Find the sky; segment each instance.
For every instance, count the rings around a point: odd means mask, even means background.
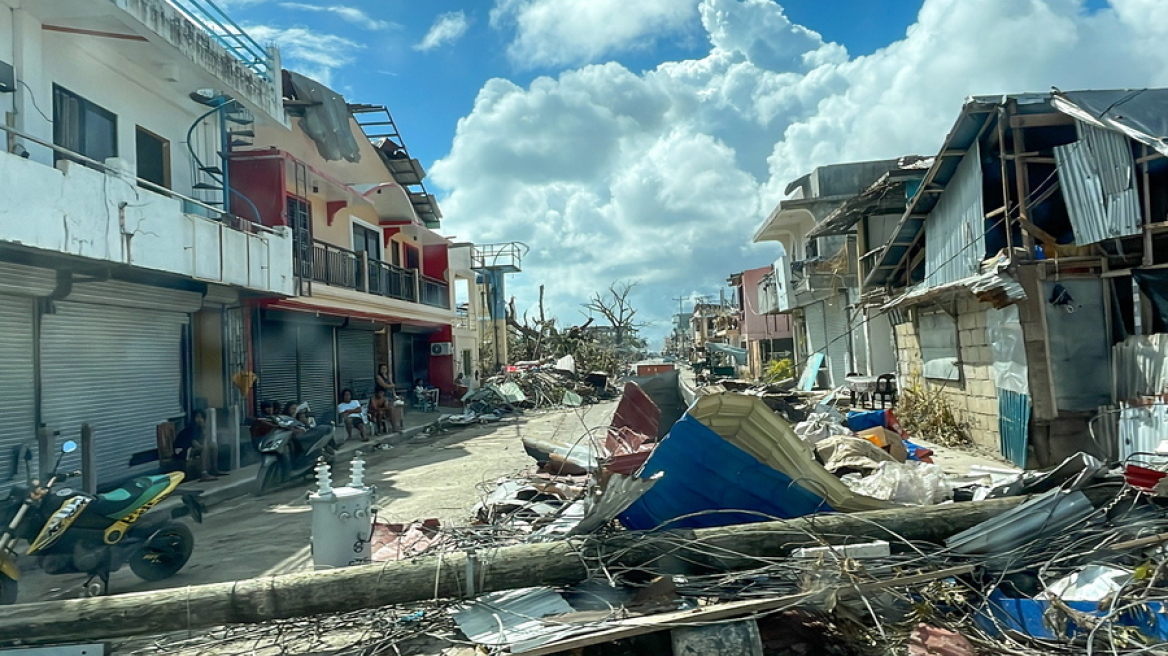
[[[787,183],[820,165],[936,152],[968,96],[1064,89],[1168,86],[1168,3],[1161,0],[543,0],[218,0],[257,40],[279,44],[285,66],[325,82],[354,102],[388,105],[412,154],[424,162],[444,215],[441,233],[477,243],[520,241],[530,246],[523,270],[508,282],[520,310],[534,306],[539,284],[546,284],[548,309],[569,324],[583,322],[580,303],[617,280],[640,281],[634,295],[652,344],[664,337],[679,297],[718,296],[730,274],[770,263],[778,252],[774,244],[751,244],[751,235],[780,200]]]

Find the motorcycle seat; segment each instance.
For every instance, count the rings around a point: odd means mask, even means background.
[[[114,519],[120,519],[128,515],[155,497],[170,484],[170,477],[165,475],[137,477],[124,486],[105,493],[98,494],[91,507],[92,512]]]

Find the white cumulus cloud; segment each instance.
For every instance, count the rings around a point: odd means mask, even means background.
[[[491,13],[491,25],[500,28],[514,26],[516,35],[508,50],[508,55],[515,64],[526,67],[573,65],[591,62],[610,55],[651,46],[657,37],[676,32],[696,15],[694,0],[638,0],[631,2],[624,0],[498,0]]]
[[[387,29],[396,25],[392,22],[374,18],[359,8],[342,5],[330,5],[312,4],[301,2],[283,2],[279,4],[282,8],[302,11],[331,13],[350,23],[365,29],[374,31]]]
[[[260,43],[275,43],[279,48],[284,66],[317,80],[326,85],[330,84],[333,71],[354,62],[357,54],[363,47],[361,44],[341,36],[319,33],[303,27],[279,28],[267,25],[246,25],[244,30]]]
[[[427,51],[454,43],[464,36],[470,26],[470,22],[464,11],[449,12],[439,15],[423,39],[414,47],[418,50]]]
[[[669,298],[694,291],[716,295],[730,273],[765,264],[776,254],[772,247],[748,244],[754,230],[779,199],[787,182],[823,164],[936,152],[967,96],[1062,89],[1168,86],[1168,51],[1156,45],[1168,38],[1168,4],[1158,0],[1113,0],[1107,9],[1088,11],[1083,0],[927,0],[906,35],[870,55],[850,58],[844,48],[789,20],[774,0],[702,0],[698,9],[711,48],[702,58],[666,62],[639,74],[614,63],[588,65],[521,86],[498,78],[481,88],[471,113],[460,120],[451,152],[431,168],[432,180],[443,191],[444,226],[451,232],[482,243],[517,240],[533,246],[523,270],[510,284],[521,308],[535,300],[534,287],[546,283],[550,307],[567,320],[579,320],[578,304],[616,279],[641,279],[643,315],[661,322],[652,337],[665,333],[664,321],[678,306]],[[505,0],[499,5],[520,16],[524,8],[557,4],[549,0]],[[569,51],[546,51],[551,61]],[[516,47],[528,48],[520,29]]]

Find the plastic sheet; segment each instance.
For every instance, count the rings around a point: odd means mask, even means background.
[[[863,495],[896,503],[919,505],[934,505],[952,497],[952,485],[940,467],[914,461],[905,463],[891,462],[882,462],[871,475],[863,477],[853,474],[844,476],[842,480],[855,492]]]

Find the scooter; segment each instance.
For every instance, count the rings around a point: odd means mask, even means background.
[[[6,527],[0,535],[0,604],[16,603],[20,574],[15,547],[20,539],[30,542],[25,554],[37,557],[42,570],[49,574],[85,573],[90,576],[84,587],[87,597],[107,594],[110,574],[127,564],[135,575],[147,581],[157,581],[171,577],[184,567],[193,551],[194,539],[189,527],[158,514],[147,515],[151,509],[174,491],[185,476],[181,473],[137,477],[123,487],[101,494],[93,495],[58,485],[81,472],[58,473],[63,456],[77,450],[78,445],[71,440],[64,443],[46,483],[41,485],[31,477],[31,450],[23,449],[27,483],[14,485],[0,508],[0,519]],[[197,501],[184,496],[184,503],[197,522],[201,520],[201,509]]]
[[[255,496],[260,496],[296,480],[302,479],[313,470],[318,460],[323,458],[331,464],[335,456],[337,445],[333,438],[335,427],[331,422],[311,426],[284,414],[256,419],[260,429],[257,448],[262,456],[254,487]]]

